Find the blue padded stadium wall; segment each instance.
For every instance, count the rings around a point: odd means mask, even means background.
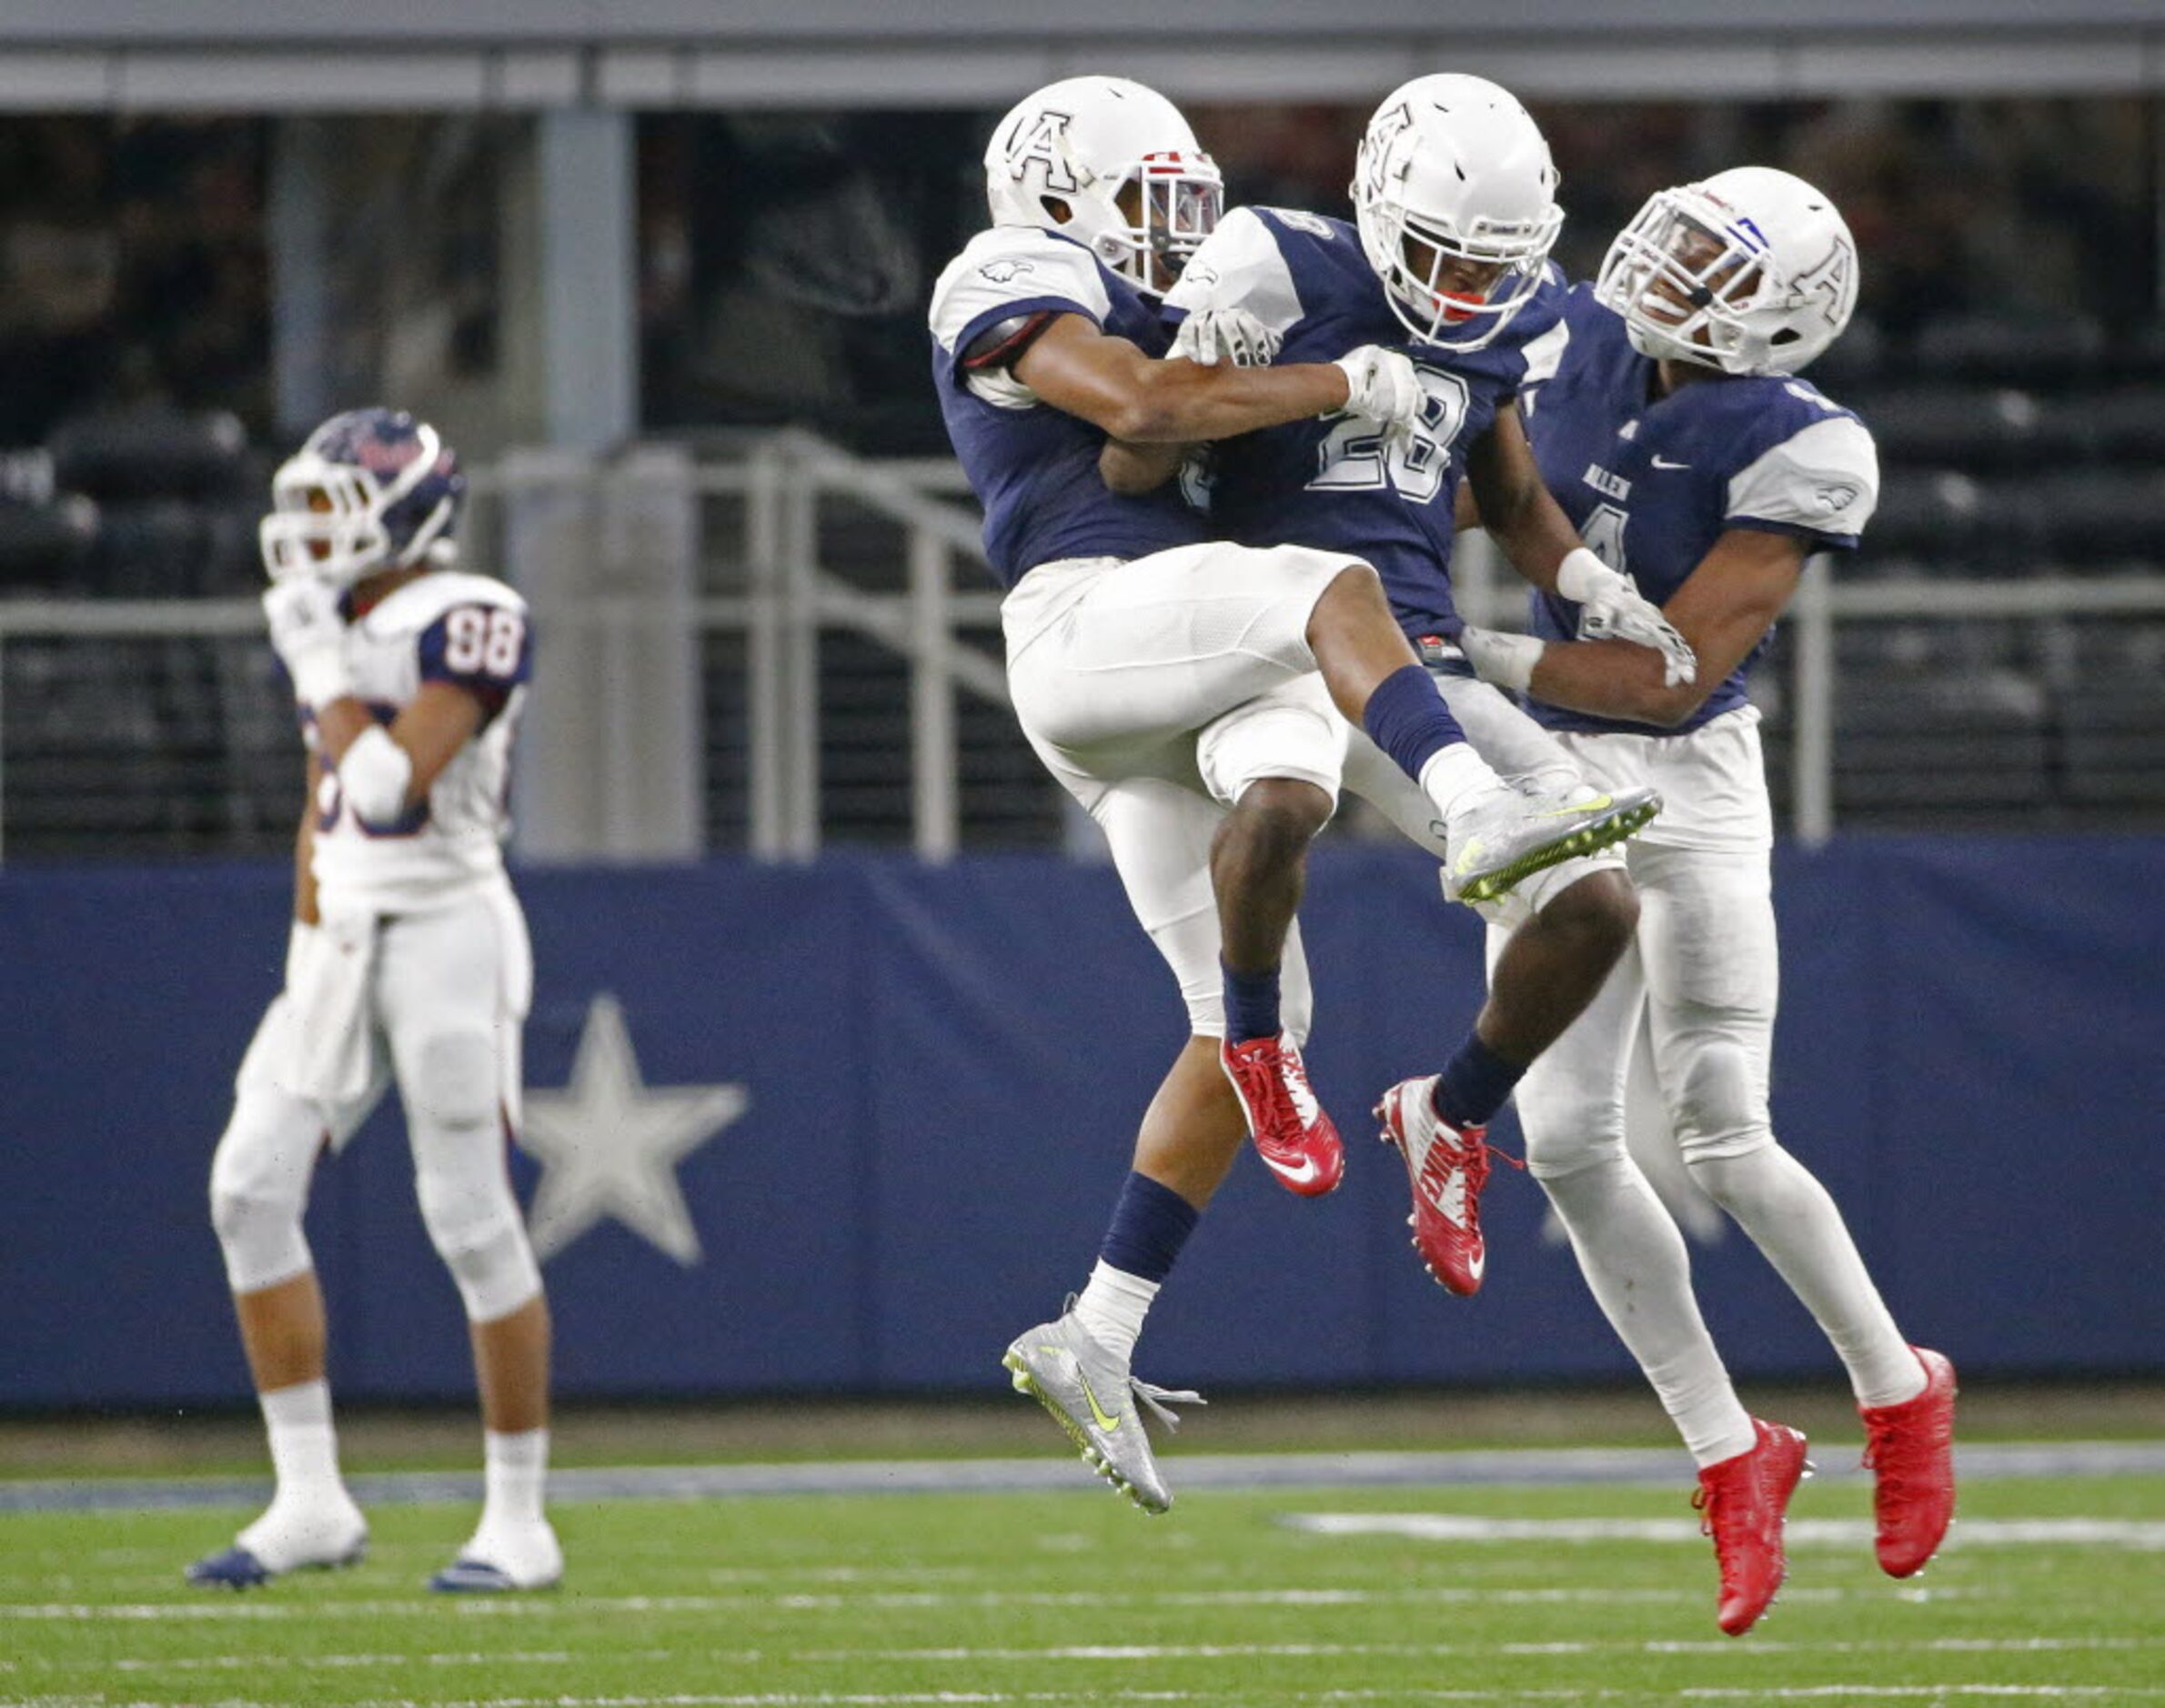
[[[521,878],[539,965],[526,1080],[536,1095],[563,1088],[599,994],[617,999],[646,1086],[741,1086],[746,1110],[676,1165],[701,1254],[685,1265],[613,1219],[589,1227],[547,1264],[565,1394],[614,1397],[995,1389],[999,1350],[1086,1275],[1139,1112],[1182,1033],[1178,1001],[1106,870],[1037,857],[970,859],[941,869],[894,858],[832,856],[811,866],[533,871]],[[1980,1373],[2165,1371],[2158,1227],[2165,1190],[2165,839],[1845,839],[1778,856],[1785,994],[1774,1084],[1777,1130],[1833,1190],[1906,1330]],[[279,977],[289,879],[282,866],[1,874],[0,1408],[164,1405],[242,1398],[247,1389],[205,1201],[207,1167],[242,1050]],[[1501,1171],[1489,1197],[1490,1281],[1477,1301],[1453,1301],[1425,1279],[1405,1244],[1404,1174],[1368,1133],[1367,1105],[1389,1080],[1432,1067],[1478,1006],[1481,949],[1475,920],[1437,902],[1432,868],[1399,849],[1331,848],[1319,856],[1304,917],[1321,1010],[1310,1065],[1350,1141],[1347,1185],[1328,1201],[1294,1201],[1246,1159],[1206,1219],[1153,1324],[1142,1373],[1183,1382],[1315,1386],[1623,1378],[1628,1371],[1525,1177]],[[309,1231],[332,1302],[335,1384],[347,1399],[445,1398],[471,1387],[456,1298],[421,1232],[395,1110],[321,1168]],[[1707,1312],[1740,1374],[1834,1376],[1830,1354],[1802,1311],[1735,1232],[1693,1249]]]

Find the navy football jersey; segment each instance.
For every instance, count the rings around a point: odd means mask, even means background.
[[[1546,351],[1556,343],[1561,278],[1552,278],[1490,347],[1468,354],[1445,346],[1410,345],[1351,224],[1313,214],[1265,207],[1234,209],[1192,259],[1165,302],[1169,319],[1211,307],[1241,307],[1284,337],[1278,362],[1328,362],[1368,343],[1408,347],[1427,397],[1423,428],[1410,444],[1386,446],[1371,423],[1350,416],[1294,422],[1220,444],[1213,459],[1209,504],[1215,531],[1247,545],[1294,544],[1357,556],[1377,569],[1399,621],[1410,635],[1455,635],[1460,627],[1449,584],[1454,502],[1468,447],[1488,430],[1501,404],[1546,369]]]
[[[1032,227],[1001,226],[979,234],[946,268],[933,289],[930,312],[935,385],[951,441],[985,513],[983,538],[994,573],[1009,588],[1039,563],[1079,557],[1131,558],[1204,539],[1205,525],[1171,487],[1142,497],[1115,496],[1103,485],[1097,464],[1107,436],[1088,422],[1042,403],[1005,368],[965,369],[961,356],[982,332],[1012,317],[1047,311],[1082,315],[1108,334],[1132,340],[1151,356],[1163,355],[1170,341],[1154,305],[1127,281],[1103,266],[1086,247],[1058,234]]]
[[[1878,470],[1874,443],[1863,423],[1800,378],[1780,377],[1707,378],[1655,398],[1656,364],[1632,348],[1622,316],[1598,304],[1588,284],[1567,292],[1562,323],[1568,337],[1552,377],[1529,389],[1521,407],[1543,477],[1587,545],[1656,605],[1666,604],[1728,528],[1761,529],[1798,537],[1812,551],[1854,548],[1877,503]],[[1528,700],[1528,709],[1552,728],[1679,735],[1746,702],[1746,670],[1767,648],[1772,632],[1685,724],[1671,730],[1593,716]],[[1577,605],[1538,592],[1532,600],[1533,630],[1552,641],[1576,638]]]

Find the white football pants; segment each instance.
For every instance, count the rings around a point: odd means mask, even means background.
[[[1318,675],[1305,631],[1320,596],[1354,559],[1300,548],[1257,549],[1211,542],[1130,560],[1077,559],[1034,568],[1002,603],[1010,678],[1019,723],[1048,769],[1103,829],[1133,911],[1174,973],[1195,1035],[1223,1036],[1220,936],[1209,867],[1211,841],[1229,809],[1253,782],[1271,778],[1309,781],[1335,800],[1348,733]],[[1297,926],[1289,937],[1281,972],[1282,1025],[1298,1040],[1307,1034],[1313,1000]]]
[[[368,1118],[395,1077],[404,1105],[420,1208],[432,1241],[452,1272],[472,1321],[491,1321],[522,1306],[541,1289],[539,1272],[507,1172],[505,1146],[519,1118],[521,1074],[520,1030],[531,999],[531,956],[523,917],[508,884],[494,882],[430,911],[388,916],[375,922],[367,983],[357,1012],[367,1057],[360,1090],[329,1101],[306,1093],[298,1015],[322,1010],[310,990],[287,989],[270,1003],[237,1074],[235,1109],[212,1162],[211,1206],[233,1292],[252,1292],[291,1279],[313,1267],[301,1226],[313,1168],[324,1146],[341,1147]]]
[[[1693,1180],[1747,1232],[1828,1332],[1866,1404],[1909,1395],[1922,1375],[1873,1285],[1836,1206],[1818,1181],[1774,1140],[1768,1110],[1768,1075],[1778,987],[1778,955],[1769,875],[1771,829],[1754,712],[1746,709],[1682,737],[1565,736],[1562,742],[1596,782],[1610,789],[1649,783],[1664,790],[1665,812],[1626,852],[1641,908],[1636,937],[1589,1008],[1522,1079],[1516,1095],[1530,1168],[1554,1202],[1596,1300],[1646,1373],[1702,1465],[1750,1448],[1753,1435],[1695,1304],[1683,1237],[1624,1145],[1626,1077],[1642,1026],[1673,1136]],[[1491,965],[1509,936],[1500,925],[1490,929]]]

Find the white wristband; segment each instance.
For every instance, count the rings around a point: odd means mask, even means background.
[[[371,724],[353,739],[336,767],[339,783],[355,814],[364,826],[383,827],[395,823],[406,812],[408,789],[412,779],[412,759],[380,725]]]
[[[334,700],[352,694],[351,678],[340,647],[326,647],[310,649],[289,665],[297,700],[319,710]]]
[[[1586,603],[1598,594],[1620,588],[1625,583],[1622,576],[1605,563],[1588,548],[1582,546],[1572,550],[1561,560],[1556,572],[1555,586],[1559,596],[1576,603]]]

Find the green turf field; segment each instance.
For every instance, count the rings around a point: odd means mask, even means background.
[[[875,1495],[560,1503],[555,1511],[570,1564],[562,1590],[529,1597],[446,1602],[419,1589],[468,1531],[470,1507],[378,1506],[370,1560],[347,1572],[297,1575],[247,1596],[187,1590],[178,1568],[249,1516],[241,1510],[0,1514],[0,1701],[45,1704],[505,1703],[587,1708],[710,1704],[1487,1703],[2157,1702],[2165,1699],[2165,1478],[1969,1480],[1954,1541],[1923,1580],[1897,1585],[1876,1572],[1866,1536],[1868,1488],[1858,1480],[1808,1482],[1794,1506],[1789,1590],[1755,1633],[1731,1642],[1713,1625],[1714,1568],[1678,1486],[1439,1487],[1188,1493],[1167,1518],[1145,1520],[1077,1469],[1073,1492]]]

